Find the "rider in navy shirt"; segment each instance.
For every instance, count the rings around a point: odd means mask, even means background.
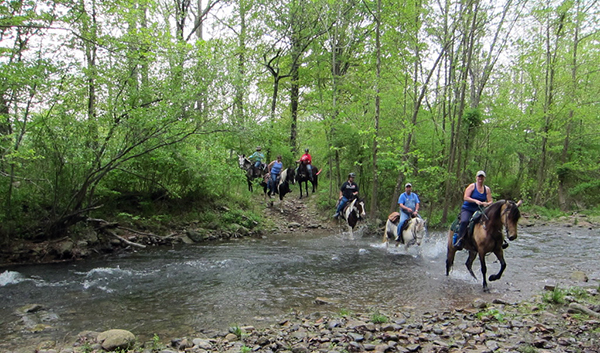
[[[458,238],[456,244],[454,245],[457,250],[462,250],[465,236],[467,231],[468,224],[473,214],[481,207],[488,207],[492,202],[492,195],[489,187],[484,185],[486,175],[484,171],[478,171],[476,174],[476,183],[470,184],[465,190],[463,198],[464,202],[461,208],[460,217],[460,225]]]
[[[359,191],[359,187],[354,181],[355,173],[349,173],[348,177],[348,181],[343,183],[340,189],[340,193],[339,204],[336,212],[333,217],[338,218],[341,212],[348,201],[353,199],[357,197]]]

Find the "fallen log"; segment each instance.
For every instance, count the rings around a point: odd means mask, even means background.
[[[133,242],[126,239],[107,229],[104,229],[103,231],[112,236],[124,242],[129,245],[138,247],[142,248],[146,248],[146,246],[145,245]]]

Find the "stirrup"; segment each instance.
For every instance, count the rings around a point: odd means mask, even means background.
[[[453,245],[455,249],[459,251],[464,249],[463,248],[464,244],[463,245],[464,239],[460,238],[462,239],[458,239],[456,243],[454,244]]]

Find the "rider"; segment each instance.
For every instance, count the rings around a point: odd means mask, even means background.
[[[340,214],[347,202],[357,197],[359,191],[359,187],[354,181],[355,173],[349,173],[347,181],[343,183],[340,189],[339,203],[336,212],[333,217],[338,218]]]
[[[461,208],[460,217],[460,225],[458,238],[454,247],[458,250],[462,250],[464,243],[464,238],[467,232],[468,224],[473,214],[481,207],[488,207],[492,202],[492,195],[489,187],[484,185],[486,173],[481,170],[476,173],[476,183],[471,184],[465,189],[463,198],[464,202]]]
[[[309,148],[305,148],[305,152],[302,156],[296,163],[301,163],[305,165],[307,169],[309,178],[312,180],[312,158],[310,154],[309,153]]]
[[[251,161],[255,161],[254,166],[257,170],[260,170],[262,165],[262,161],[263,161],[265,157],[263,153],[261,151],[261,146],[257,146],[255,152],[247,158]]]
[[[278,154],[277,159],[268,164],[267,168],[271,176],[268,184],[269,190],[269,195],[275,193],[276,188],[275,187],[278,178],[282,170],[283,165],[282,162],[282,156]]]
[[[412,185],[410,182],[405,184],[405,192],[399,196],[398,202],[400,209],[400,215],[401,215],[397,231],[398,237],[400,237],[404,222],[413,217],[420,217],[418,212],[420,205],[420,201],[418,195],[412,191]]]

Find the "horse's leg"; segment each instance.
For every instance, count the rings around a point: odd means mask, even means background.
[[[305,187],[306,197],[310,196],[309,195],[308,190],[308,181],[305,182]]]
[[[388,223],[389,225],[389,220],[387,223],[386,221],[386,226],[384,230],[383,237],[383,242],[385,245],[387,249],[389,246],[388,232],[389,228]]]
[[[483,277],[483,291],[485,292],[489,292],[489,290],[486,277],[487,269],[486,263],[485,260],[485,252],[484,252],[480,250],[479,253],[479,257],[481,266],[481,270]]]
[[[465,263],[466,266],[473,278],[477,279],[477,278],[472,269],[472,265],[477,255],[478,254],[474,251],[469,251],[469,254],[467,259]]]
[[[501,265],[500,269],[498,273],[493,275],[490,275],[489,280],[490,281],[495,281],[501,278],[502,275],[506,267],[506,263],[503,256],[503,251],[501,247],[498,250],[494,251],[494,253],[498,259]]]
[[[447,247],[446,271],[446,276],[448,276],[451,269],[452,268],[455,256],[457,250],[453,247],[452,243],[452,239],[453,233],[451,230],[449,233],[449,237]]]
[[[301,181],[297,184],[299,184],[300,193],[300,197],[299,198],[301,199],[303,194],[302,189],[302,181]]]

